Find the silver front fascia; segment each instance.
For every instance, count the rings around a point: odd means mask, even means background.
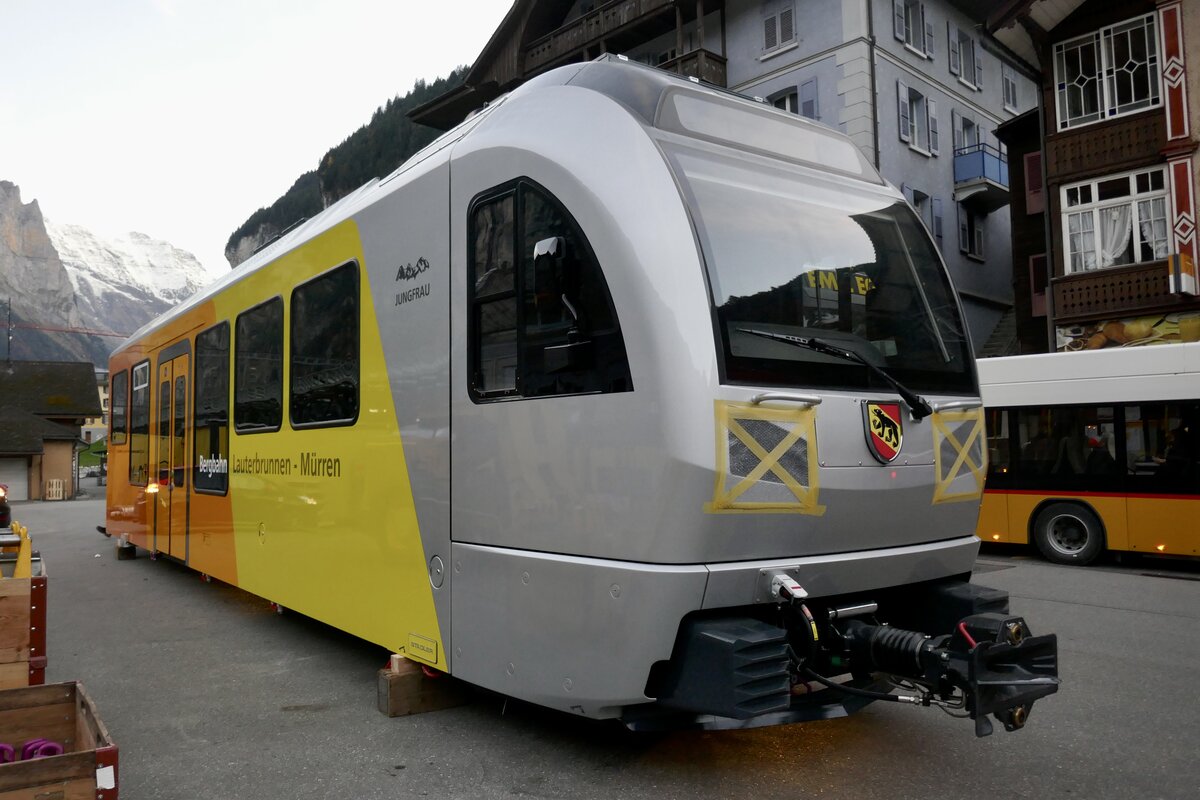
[[[682,616],[701,607],[708,573],[704,565],[678,566],[620,562],[455,543],[453,549],[454,676],[503,694],[592,718],[615,718],[623,707],[652,701],[644,693],[652,664],[670,657]]]

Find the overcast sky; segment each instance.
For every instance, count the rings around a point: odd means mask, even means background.
[[[60,223],[80,223],[106,235],[136,230],[190,251],[215,275],[229,270],[222,251],[230,234],[254,211],[275,201],[301,173],[315,168],[324,153],[369,120],[374,110],[394,96],[406,94],[418,79],[430,81],[473,62],[511,5],[510,0],[462,0],[452,3],[403,0],[0,0],[0,179],[18,184],[24,202],[37,199],[44,215]]]

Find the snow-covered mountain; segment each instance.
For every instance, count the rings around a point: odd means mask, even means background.
[[[65,224],[45,219],[46,231],[67,272],[75,291],[76,303],[86,327],[128,334],[159,314],[189,297],[212,280],[195,256],[166,242],[135,232],[112,238],[103,237],[80,225]]]

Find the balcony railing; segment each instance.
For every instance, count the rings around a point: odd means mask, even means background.
[[[986,213],[1009,203],[1009,178],[1007,157],[991,144],[977,144],[955,149],[954,160],[955,201],[964,203]]]
[[[674,6],[673,0],[613,0],[570,22],[529,44],[525,51],[525,70],[527,75],[600,41],[606,37],[643,20],[650,15],[667,12]]]
[[[1170,293],[1167,265],[1161,261],[1146,264],[1091,270],[1053,278],[1052,283],[1056,324],[1108,317],[1135,316],[1139,313],[1168,310],[1179,302],[1178,296]]]
[[[721,87],[726,87],[726,58],[706,50],[701,49],[692,51],[681,56],[658,65],[661,69],[689,77],[694,77],[706,83]]]

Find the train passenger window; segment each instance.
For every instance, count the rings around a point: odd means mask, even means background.
[[[481,197],[472,207],[469,230],[471,290],[469,324],[470,393],[474,400],[632,391],[632,382],[621,330],[601,268],[583,232],[573,218],[548,192],[530,181],[522,180]]]
[[[352,424],[358,417],[360,365],[359,348],[359,285],[357,263],[349,262],[296,288],[291,295],[289,413],[292,427],[307,427]]]
[[[150,368],[148,360],[133,367],[130,418],[130,445],[129,482],[136,485],[146,485],[149,469],[150,401]]]
[[[283,304],[281,299],[277,297],[239,315],[236,322],[235,361],[235,430],[242,434],[278,430],[282,419]]]
[[[112,377],[111,386],[111,419],[110,444],[117,445],[126,443],[128,420],[127,414],[128,396],[128,385],[129,373],[123,370]]]
[[[171,384],[169,380],[160,381],[158,415],[158,437],[157,454],[159,459],[157,477],[158,482],[164,486],[168,484],[170,473],[170,440],[172,428],[170,411],[171,405]]]
[[[227,491],[228,481],[229,343],[229,322],[224,322],[197,335],[195,370],[193,485],[196,491],[223,494]]]

